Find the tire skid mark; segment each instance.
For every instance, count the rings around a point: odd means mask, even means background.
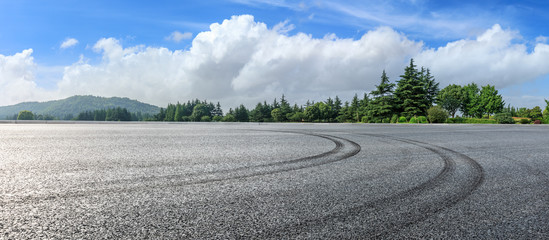
[[[465,184],[458,186],[456,191],[451,193],[432,203],[427,202],[418,208],[401,214],[391,221],[382,223],[377,228],[363,229],[347,229],[357,234],[356,236],[362,238],[386,238],[388,234],[395,232],[403,228],[425,220],[434,214],[444,209],[452,206],[463,200],[468,196],[482,184],[484,180],[484,170],[480,164],[466,155],[450,149],[422,142],[401,138],[377,134],[358,134],[362,135],[376,137],[398,141],[414,145],[428,150],[439,156],[442,160],[444,165],[437,175],[422,183],[406,190],[394,194],[387,197],[381,198],[338,212],[314,219],[307,219],[297,224],[276,229],[270,229],[262,233],[270,237],[274,236],[279,237],[292,237],[292,234],[299,234],[304,232],[309,227],[321,225],[337,228],[336,223],[343,223],[343,229],[347,219],[363,221],[364,225],[370,226],[377,223],[367,222],[371,216],[360,214],[372,214],[378,211],[395,209],[406,200],[412,200],[430,191],[434,191],[441,185],[450,179],[456,171],[457,164],[452,155],[463,161],[471,170],[472,177],[466,179]],[[341,229],[337,229],[338,230],[331,233],[342,233]]]
[[[258,165],[218,171],[199,175],[199,179],[181,179],[191,175],[172,175],[156,177],[144,177],[111,181],[106,183],[109,186],[129,182],[134,182],[139,181],[139,185],[120,188],[94,189],[61,193],[49,193],[39,196],[23,196],[17,199],[4,201],[0,201],[0,206],[10,203],[20,203],[40,201],[48,201],[69,198],[74,198],[105,194],[119,193],[143,190],[160,187],[175,187],[219,182],[229,180],[235,180],[292,171],[319,166],[336,162],[349,158],[357,154],[361,151],[361,146],[357,143],[344,138],[328,135],[310,133],[286,131],[272,131],[270,132],[292,133],[313,136],[323,138],[332,141],[336,145],[332,150],[315,155],[296,159]],[[173,180],[169,182],[154,183],[153,180]],[[226,174],[223,176],[215,176],[220,173]]]

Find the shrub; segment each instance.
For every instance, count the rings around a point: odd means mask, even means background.
[[[210,116],[202,116],[200,121],[203,122],[210,122],[211,120]]]
[[[419,122],[424,124],[427,123],[428,123],[428,121],[426,117],[424,116],[420,116],[419,118]]]
[[[218,122],[222,121],[223,117],[221,116],[214,116],[213,119],[213,121]]]
[[[398,119],[398,123],[406,123],[407,121],[406,117],[402,116]]]
[[[394,114],[391,119],[391,123],[397,123],[398,121],[398,115]]]
[[[24,111],[20,111],[17,117],[17,120],[34,120],[34,115],[33,113],[29,111],[23,110]]]
[[[361,120],[362,123],[368,123],[368,117],[367,116],[363,116]]]
[[[418,123],[418,119],[415,117],[411,117],[410,121],[408,122],[411,123]]]
[[[495,115],[494,118],[499,124],[515,124],[515,122],[513,118],[512,117],[511,113],[499,113]]]
[[[531,122],[531,120],[527,118],[523,118],[519,120],[520,124],[530,124]]]
[[[227,114],[225,117],[224,116],[222,121],[225,122],[236,122],[236,117],[235,119],[234,115],[230,114]]]
[[[541,124],[541,120],[536,120],[535,119],[534,124]]]
[[[433,123],[444,123],[448,117],[448,113],[446,110],[439,106],[433,106],[427,110],[428,116],[427,116],[430,122]]]
[[[384,123],[390,123],[390,119],[389,118],[385,118],[381,121]]]

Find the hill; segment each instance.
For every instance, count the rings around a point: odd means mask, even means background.
[[[156,114],[160,111],[159,107],[127,98],[113,97],[109,98],[93,96],[73,96],[65,99],[43,102],[26,102],[13,105],[0,107],[0,119],[10,118],[17,114],[24,109],[32,112],[36,115],[49,115],[61,119],[66,119],[70,116],[75,116],[84,111],[88,111],[112,108],[120,107],[125,108],[130,112],[135,113],[140,112],[143,114]]]

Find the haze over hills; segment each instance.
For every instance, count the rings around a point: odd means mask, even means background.
[[[27,110],[32,112],[36,115],[49,115],[61,119],[66,119],[70,116],[75,116],[82,112],[120,107],[121,108],[125,108],[130,112],[135,113],[140,112],[143,114],[156,114],[160,111],[159,107],[127,98],[113,97],[109,98],[93,96],[81,96],[77,95],[65,99],[43,102],[25,102],[14,105],[0,107],[0,119],[6,119],[7,117],[11,117],[23,110]]]

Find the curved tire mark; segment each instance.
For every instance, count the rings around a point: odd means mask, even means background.
[[[25,196],[15,200],[0,202],[0,206],[7,203],[19,203],[31,201],[54,200],[58,199],[84,197],[92,195],[127,192],[160,187],[170,187],[211,183],[267,175],[303,169],[323,165],[340,161],[358,154],[361,150],[360,144],[344,138],[334,136],[310,133],[283,131],[272,131],[276,132],[300,134],[323,138],[332,141],[336,145],[332,150],[319,154],[296,159],[258,165],[218,171],[199,175],[194,179],[180,179],[191,175],[172,175],[157,177],[155,176],[111,181],[106,185],[114,185],[129,182],[139,181],[139,185],[121,188],[92,189],[91,190],[49,194],[40,196]],[[169,180],[167,183],[155,183],[155,181],[160,179]]]
[[[269,238],[274,237],[276,238],[302,234],[312,227],[324,226],[322,231],[327,231],[328,237],[343,237],[336,234],[347,234],[351,232],[360,238],[384,238],[389,234],[416,223],[425,220],[434,214],[444,209],[452,206],[463,200],[481,185],[484,180],[484,170],[480,164],[466,155],[450,149],[426,143],[400,138],[376,134],[359,134],[403,142],[417,146],[433,152],[442,159],[444,165],[436,176],[420,184],[408,189],[383,198],[364,203],[360,205],[318,218],[312,219],[306,219],[298,224],[276,229],[270,229],[264,232],[264,236]],[[393,213],[393,209],[398,209],[405,201],[418,204],[416,199],[426,194],[432,194],[438,190],[444,190],[441,185],[448,184],[456,173],[456,167],[468,167],[471,177],[463,179],[464,183],[456,187],[454,191],[431,202],[427,201],[421,202],[418,208],[390,217],[384,222],[372,220],[372,216],[384,215],[377,212],[387,212],[387,216]],[[349,219],[363,223],[358,228],[344,229],[349,226],[345,223]]]

